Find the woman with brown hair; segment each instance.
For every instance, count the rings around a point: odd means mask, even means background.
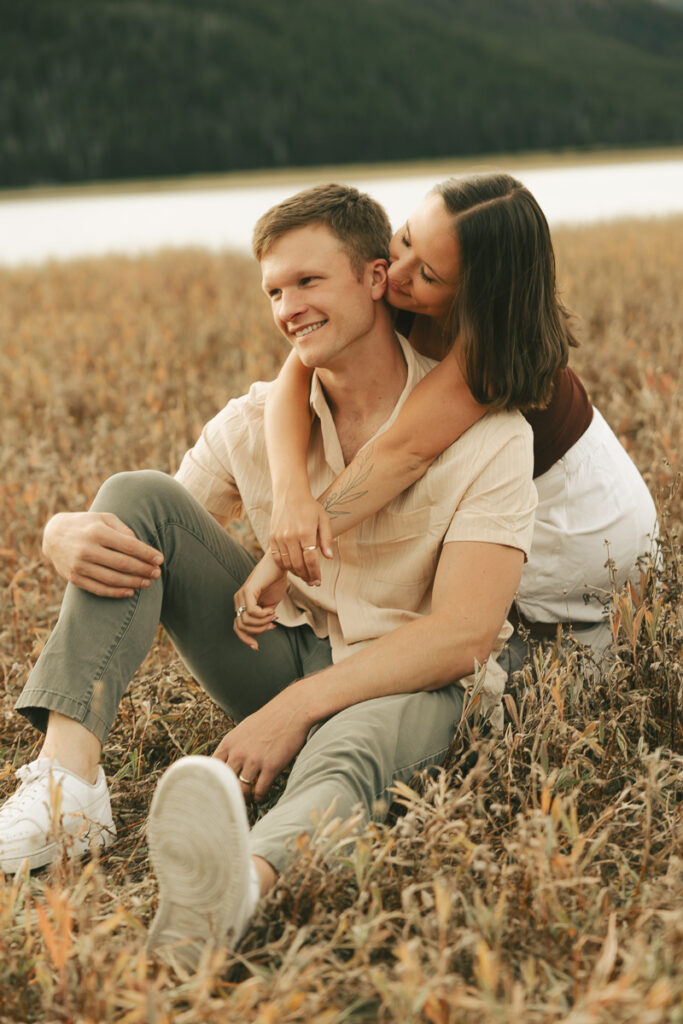
[[[270,553],[276,563],[314,584],[321,578],[318,548],[330,559],[333,537],[353,527],[417,480],[437,457],[480,417],[495,409],[520,409],[534,431],[534,476],[539,498],[532,551],[524,570],[512,618],[536,639],[555,636],[560,622],[599,654],[611,638],[604,612],[604,597],[635,574],[639,558],[651,552],[657,527],[654,503],[639,472],[588,396],[578,377],[567,367],[569,348],[575,345],[569,314],[557,297],[553,248],[546,219],[533,196],[519,181],[504,173],[449,179],[435,187],[391,240],[386,300],[397,310],[396,326],[419,352],[438,361],[373,444],[365,447],[317,500],[310,494],[305,457],[311,425],[308,398],[311,373],[293,352],[287,359],[267,407],[266,427],[274,497]],[[254,592],[246,584],[241,600],[249,609],[241,625],[244,633],[257,634],[267,628],[275,609],[255,607]],[[519,666],[528,649],[518,634],[512,640],[511,668]]]

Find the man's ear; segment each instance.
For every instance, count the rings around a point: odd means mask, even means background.
[[[378,259],[371,262],[368,266],[368,272],[370,277],[372,292],[372,297],[377,301],[382,299],[386,291],[388,280],[387,272],[388,270],[388,262],[383,259]]]

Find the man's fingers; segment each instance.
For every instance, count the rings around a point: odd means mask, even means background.
[[[217,746],[212,756],[213,756],[225,762],[227,761],[229,755],[230,739],[230,733],[226,733]]]
[[[101,533],[94,527],[97,538],[102,545],[122,554],[136,559],[145,564],[150,563],[155,566],[161,565],[164,560],[163,553],[139,540],[131,529],[114,515],[110,513],[104,513],[105,518],[101,525]]]
[[[259,618],[244,613],[239,619],[239,628],[252,635],[257,635],[270,630],[275,627],[272,614]]]
[[[143,576],[151,579],[158,578],[161,573],[160,564],[154,563],[148,558],[142,558],[132,550],[128,552],[122,551],[120,547],[114,547],[108,542],[110,538],[105,536],[98,541],[93,541],[83,546],[82,558],[96,564],[100,564],[109,569],[117,572]]]
[[[259,773],[255,783],[251,788],[254,801],[258,803],[265,799],[276,777],[275,773],[265,767],[263,767]]]
[[[238,619],[236,618],[233,623],[233,629],[239,639],[247,646],[254,651],[258,651],[258,642],[245,630],[241,626]]]
[[[254,762],[246,761],[238,771],[229,760],[230,766],[235,772],[242,787],[243,794],[246,800],[259,802],[265,798],[275,779],[275,774],[264,765]]]
[[[113,529],[127,536],[137,539],[134,531],[115,514],[106,512],[104,513],[100,513],[102,520]]]
[[[134,590],[133,588],[109,586],[89,577],[78,574],[74,574],[74,578],[69,581],[81,589],[100,597],[117,598],[125,598],[133,596]]]
[[[72,575],[90,579],[97,584],[112,588],[129,590],[149,587],[153,581],[148,576],[115,571],[110,569],[106,566],[97,564],[84,559],[82,564],[76,564]],[[76,582],[72,577],[71,582]]]

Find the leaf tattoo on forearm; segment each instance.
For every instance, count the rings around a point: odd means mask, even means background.
[[[338,478],[337,489],[331,492],[321,499],[322,506],[332,519],[345,515],[349,515],[351,510],[343,508],[365,496],[369,491],[359,489],[368,479],[374,467],[374,462],[370,461],[373,455],[374,447],[374,442],[361,452]]]

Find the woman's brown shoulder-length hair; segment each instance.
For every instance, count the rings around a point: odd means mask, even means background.
[[[557,297],[555,261],[548,223],[533,195],[517,180],[506,174],[484,174],[461,179],[450,178],[434,187],[455,219],[453,225],[461,249],[461,269],[457,292],[445,327],[449,339],[462,338],[463,370],[473,395],[479,402],[500,409],[544,407],[550,399],[556,373],[567,364],[569,347],[577,344],[570,327],[570,315]]]

